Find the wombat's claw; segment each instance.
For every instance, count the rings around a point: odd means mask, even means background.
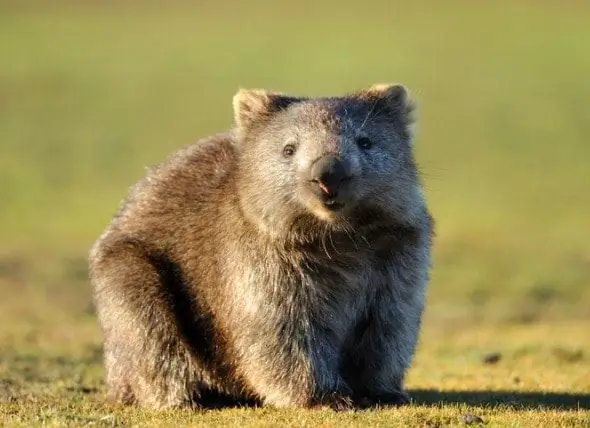
[[[354,400],[350,396],[342,394],[336,393],[328,394],[322,398],[322,404],[329,407],[334,410],[339,412],[341,411],[345,411],[356,410],[357,406]]]

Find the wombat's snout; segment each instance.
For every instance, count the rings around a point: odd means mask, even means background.
[[[336,157],[332,155],[326,155],[316,160],[312,165],[310,169],[310,180],[315,192],[325,205],[330,208],[337,208],[343,206],[343,201],[339,200],[339,195],[341,192],[343,183],[349,179],[350,177],[345,164]]]

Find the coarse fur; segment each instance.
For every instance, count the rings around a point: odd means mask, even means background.
[[[133,188],[90,253],[90,278],[103,335],[108,396],[112,401],[158,408],[204,405],[211,394],[278,407],[311,407],[325,405],[338,409],[408,402],[403,380],[415,352],[429,275],[433,228],[413,154],[411,129],[413,106],[405,85],[378,85],[339,97],[302,98],[265,90],[239,90],[233,100],[236,127],[185,147],[154,167]]]

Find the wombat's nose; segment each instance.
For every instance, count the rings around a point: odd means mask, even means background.
[[[329,194],[333,194],[337,193],[338,188],[341,183],[346,177],[346,171],[339,159],[333,156],[324,156],[314,162],[311,167],[311,180],[317,183],[323,192]]]

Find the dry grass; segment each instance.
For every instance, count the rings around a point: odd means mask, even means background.
[[[14,290],[0,305],[1,342],[0,373],[0,419],[10,425],[46,425],[50,426],[93,425],[103,426],[178,425],[202,426],[217,425],[248,426],[443,426],[462,425],[465,414],[479,415],[488,426],[587,426],[590,422],[590,378],[587,373],[590,360],[587,321],[479,324],[448,322],[427,318],[419,353],[407,383],[413,398],[413,405],[398,409],[343,413],[329,411],[295,411],[264,409],[221,409],[198,411],[152,412],[130,407],[105,405],[100,336],[85,288],[77,287],[73,293],[70,286],[83,286],[82,281],[47,289],[48,299],[42,298],[35,291]],[[484,360],[493,353],[500,359],[492,363]]]

